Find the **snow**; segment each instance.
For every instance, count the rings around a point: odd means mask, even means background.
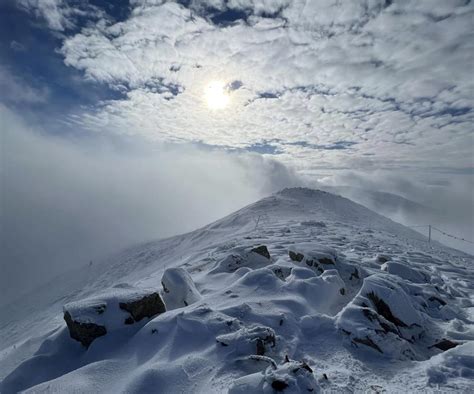
[[[177,268],[169,268],[165,270],[161,281],[163,288],[163,296],[167,310],[175,309],[192,304],[200,300],[201,296],[188,272],[184,269],[179,267]]]
[[[166,393],[249,393],[345,391],[412,392],[416,391],[473,392],[474,351],[473,256],[434,243],[430,244],[417,233],[344,198],[324,192],[305,189],[285,189],[203,228],[183,235],[141,245],[64,276],[28,297],[0,310],[0,376],[2,393],[26,392],[129,393],[157,392]],[[167,311],[129,326],[122,324],[129,314],[119,308],[120,301],[140,298],[151,291],[161,294]],[[107,334],[95,339],[87,349],[70,336],[63,318],[63,307],[80,321],[107,325]],[[444,351],[435,346],[443,341],[454,347]],[[262,255],[262,245],[267,247],[270,258]],[[104,313],[94,313],[105,306]]]
[[[131,315],[119,305],[124,302],[132,302],[143,298],[157,291],[154,289],[139,289],[126,285],[121,285],[112,288],[95,296],[69,303],[64,305],[63,310],[71,315],[72,320],[83,323],[92,323],[106,327],[108,331],[122,328],[125,320]]]

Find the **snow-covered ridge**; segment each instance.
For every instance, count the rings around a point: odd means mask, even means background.
[[[0,335],[7,340],[0,353],[1,392],[103,392],[220,393],[345,391],[414,391],[419,390],[472,391],[474,374],[474,337],[472,292],[474,281],[472,256],[435,244],[429,245],[421,235],[345,198],[321,191],[297,188],[284,190],[191,233],[138,246],[63,279],[59,291],[50,286],[36,296],[43,306],[2,324]],[[93,338],[87,348],[71,337],[63,318],[62,307],[81,323],[102,325],[106,332]],[[153,316],[131,320],[122,304],[133,301],[143,311],[139,301],[151,295],[156,303],[163,301],[167,311],[156,309]]]

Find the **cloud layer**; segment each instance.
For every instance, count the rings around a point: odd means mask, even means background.
[[[224,147],[245,148],[257,144],[272,145],[284,162],[310,168],[324,163],[351,166],[353,157],[369,157],[376,166],[441,167],[454,170],[471,166],[473,105],[472,96],[473,82],[472,33],[473,5],[462,1],[408,1],[388,2],[384,0],[344,2],[328,1],[207,1],[175,2],[153,1],[134,1],[129,17],[116,23],[103,19],[98,24],[66,37],[61,50],[67,65],[83,71],[87,78],[121,92],[123,98],[99,102],[99,107],[75,114],[69,120],[83,127],[141,136],[160,141],[196,141]],[[202,98],[205,85],[215,79],[227,82],[239,81],[242,86],[231,92],[232,104],[224,111],[211,113]],[[338,144],[342,141],[351,141],[338,151],[319,148]]]
[[[190,142],[231,149],[245,149],[278,155],[278,160],[308,174],[333,168],[438,169],[445,173],[472,171],[473,121],[473,33],[474,4],[464,0],[443,1],[439,0],[359,0],[348,2],[332,0],[198,0],[175,1],[155,0],[134,0],[101,7],[86,2],[18,0],[22,8],[43,19],[50,29],[60,33],[59,51],[68,67],[82,72],[86,81],[114,92],[113,98],[100,100],[67,113],[61,121],[68,125],[104,133],[143,137],[162,142]],[[210,111],[204,100],[204,88],[214,80],[223,80],[230,88],[231,104],[223,111]]]

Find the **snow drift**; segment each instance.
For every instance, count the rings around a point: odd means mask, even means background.
[[[433,390],[469,392],[473,390],[474,362],[472,351],[474,336],[472,292],[473,287],[472,256],[435,244],[430,244],[417,233],[344,198],[329,193],[305,189],[286,189],[203,228],[187,234],[135,247],[89,268],[90,272],[75,272],[35,294],[35,303],[28,299],[2,312],[1,335],[5,340],[0,351],[1,393],[28,392],[73,392],[250,393],[345,391],[398,391]],[[80,341],[72,323],[105,327],[92,340]]]

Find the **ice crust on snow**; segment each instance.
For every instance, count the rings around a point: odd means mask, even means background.
[[[435,243],[429,244],[419,234],[346,199],[326,192],[298,188],[284,190],[191,233],[138,246],[68,277],[35,295],[37,313],[27,303],[24,316],[19,309],[15,318],[0,327],[5,342],[0,349],[1,393],[29,392],[128,393],[159,392],[227,393],[321,392],[414,391],[472,392],[474,371],[473,257]],[[138,300],[150,291],[160,293],[167,307],[166,312],[132,325],[122,324],[130,314],[119,307],[124,298]],[[83,322],[97,322],[107,327],[108,333],[96,339],[86,349],[70,337],[61,315],[63,304],[73,317]]]

